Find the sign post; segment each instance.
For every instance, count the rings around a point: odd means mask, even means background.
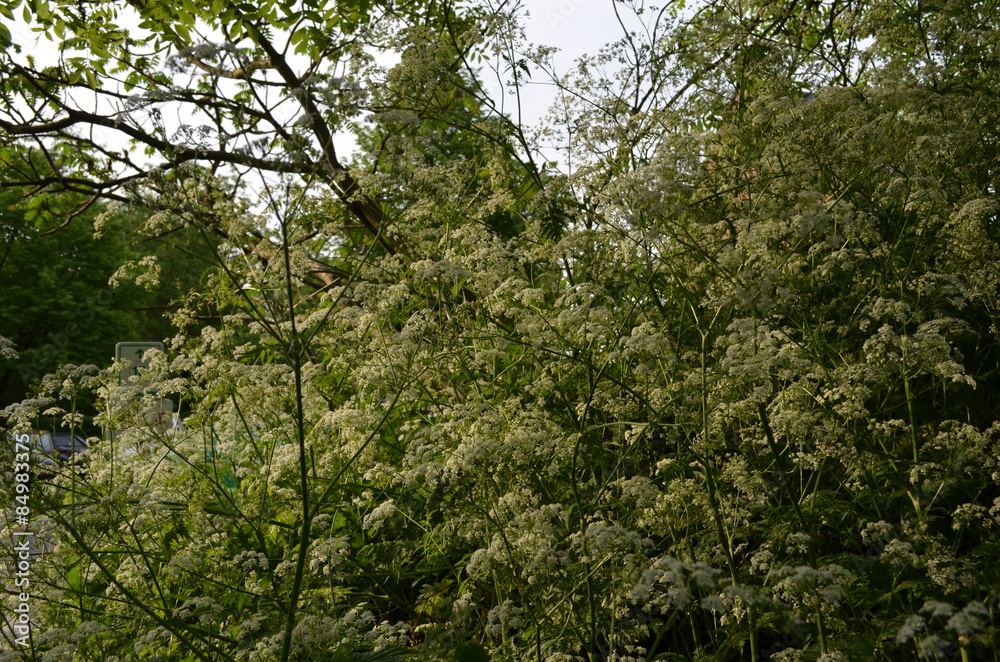
[[[147,341],[140,341],[136,342],[117,342],[115,350],[115,359],[127,362],[120,374],[120,383],[124,384],[132,377],[137,375],[139,366],[148,368],[148,360],[145,355],[148,351],[153,350],[164,351],[164,346],[163,342]],[[174,402],[168,398],[161,398],[146,415],[148,420],[162,429],[175,427],[177,423],[174,413]]]
[[[130,377],[137,375],[138,367],[148,367],[148,362],[145,357],[145,353],[154,349],[161,351],[165,350],[163,342],[118,342],[115,347],[115,359],[128,361],[130,364],[123,369],[120,375],[120,383],[126,383]]]

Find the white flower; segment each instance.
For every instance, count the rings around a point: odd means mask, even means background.
[[[234,564],[246,572],[267,571],[269,567],[269,562],[267,556],[263,553],[252,550],[247,550],[236,555],[233,559]]]
[[[364,528],[369,529],[372,533],[377,532],[383,527],[386,522],[397,510],[393,499],[390,499],[380,504],[364,517],[363,523]]]
[[[910,565],[915,565],[918,561],[918,557],[914,552],[910,543],[905,542],[898,540],[890,540],[885,546],[881,554],[881,559],[885,561],[898,570]]]
[[[949,603],[937,601],[931,600],[926,602],[919,612],[929,618],[946,618],[955,613],[955,607]]]
[[[936,635],[931,635],[920,640],[917,649],[918,657],[922,659],[934,661],[947,659],[951,656],[954,644]]]
[[[804,554],[808,553],[809,547],[812,542],[812,537],[805,533],[801,532],[797,532],[791,534],[786,537],[786,546],[789,551],[796,552]]]
[[[896,638],[897,645],[904,645],[908,643],[919,634],[922,633],[926,625],[926,620],[918,615],[912,614],[907,619],[897,633]]]
[[[866,523],[861,532],[862,541],[871,546],[882,546],[895,537],[895,530],[893,526],[887,522],[883,521]]]
[[[0,358],[11,359],[18,359],[18,354],[15,349],[15,344],[7,338],[0,336]]]
[[[518,631],[522,628],[523,624],[521,620],[522,609],[509,600],[505,600],[503,603],[495,607],[488,612],[487,619],[486,632],[492,636],[497,637],[502,637],[509,633]]]
[[[703,609],[719,613],[724,613],[726,610],[726,606],[724,600],[720,597],[716,595],[712,595],[701,598],[700,605]]]
[[[337,568],[350,552],[350,541],[348,537],[340,537],[336,538],[327,538],[313,544],[309,550],[309,562],[310,570],[325,575],[330,575]]]
[[[946,628],[951,631],[962,637],[967,637],[983,630],[990,622],[990,612],[981,602],[970,602],[959,612],[951,616],[946,624]]]

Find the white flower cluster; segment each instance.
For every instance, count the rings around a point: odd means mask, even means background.
[[[309,567],[311,571],[323,576],[330,576],[339,568],[343,561],[350,554],[350,540],[346,537],[338,537],[336,538],[325,538],[311,544],[309,551]]]
[[[390,499],[381,503],[377,506],[363,518],[363,527],[373,533],[377,533],[394,514],[398,512],[395,504],[395,500]]]
[[[896,644],[903,646],[916,639],[920,658],[932,660],[953,646],[953,643],[939,635],[942,634],[963,641],[985,629],[991,622],[991,613],[982,603],[974,601],[967,604],[960,610],[951,604],[932,600],[925,603],[918,613],[910,615],[896,634]],[[929,633],[933,626],[940,634]]]

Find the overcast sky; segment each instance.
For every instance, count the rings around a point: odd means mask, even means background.
[[[584,55],[595,53],[606,44],[622,37],[622,29],[614,10],[615,0],[530,0],[525,30],[529,42],[539,45],[552,46],[560,50],[553,56],[554,73],[561,76],[569,72],[578,58]],[[555,88],[538,75],[523,90],[522,97],[527,101],[523,119],[528,123],[535,123],[543,116],[555,99]],[[636,19],[620,2],[619,9],[624,20]]]

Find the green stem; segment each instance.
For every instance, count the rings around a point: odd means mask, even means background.
[[[825,629],[825,620],[823,615],[821,606],[817,606],[816,610],[817,620],[817,628],[821,655],[828,653],[828,647]]]
[[[919,440],[914,401],[911,390],[909,378],[904,375],[904,390],[907,403],[907,407],[910,421],[910,425],[912,445],[913,459],[914,464],[919,464]]]
[[[288,357],[292,365],[295,384],[295,418],[297,439],[302,521],[294,577],[290,595],[281,655],[282,662],[288,662],[291,652],[292,637],[295,625],[297,606],[302,587],[306,557],[308,552],[311,520],[310,509],[307,454],[305,444],[304,403],[302,384],[302,358],[303,354],[296,323],[295,304],[290,257],[290,248],[287,219],[282,219],[281,224],[286,292],[288,299],[291,338],[288,345]]]
[[[724,521],[717,495],[717,489],[711,461],[707,456],[700,462],[704,468],[710,506],[718,535],[730,570],[731,580],[734,585],[738,583],[737,570],[732,550],[732,541]],[[708,414],[707,349],[707,333],[703,333],[701,343],[701,421],[703,437],[707,447],[710,433]],[[748,606],[748,625],[752,659],[757,660],[758,644],[756,635],[755,618],[752,612],[752,608]]]
[[[770,451],[778,465],[779,473],[782,484],[789,498],[800,524],[804,530],[808,529],[805,519],[800,507],[799,500],[793,493],[790,485],[788,481],[788,472],[789,468],[785,457],[781,454],[771,428],[766,407],[763,402],[758,404],[759,414],[767,443]]]

